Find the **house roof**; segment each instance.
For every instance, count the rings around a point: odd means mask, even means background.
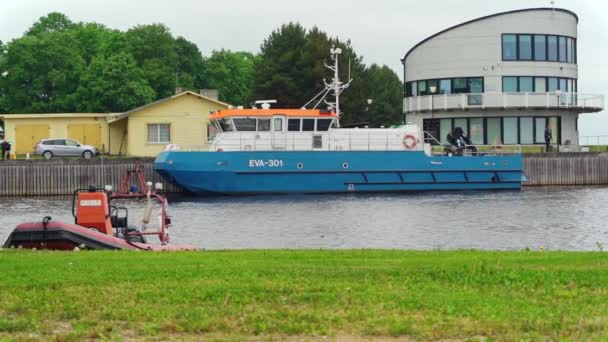
[[[112,123],[128,117],[129,115],[151,107],[167,101],[172,100],[185,95],[191,95],[199,98],[205,100],[215,103],[222,106],[229,107],[229,104],[207,97],[191,91],[184,91],[180,93],[166,98],[158,100],[142,106],[123,113],[118,114],[112,117],[113,118],[108,118],[108,123]]]
[[[521,9],[503,12],[493,14],[481,17],[471,20],[462,23],[445,29],[426,38],[415,45],[406,53],[404,57],[401,61],[404,63],[407,58],[415,49],[423,44],[428,41],[442,34],[457,28],[479,21],[499,16],[517,13],[523,12],[538,11],[555,11],[567,13],[575,17],[578,24],[579,19],[576,13],[572,11],[566,9],[560,8],[540,7],[538,8],[533,8]]]
[[[0,118],[5,119],[21,119],[32,118],[36,119],[51,118],[96,118],[100,117],[102,118],[106,118],[114,116],[119,115],[118,113],[26,113],[24,114],[0,114]]]
[[[215,120],[227,117],[250,116],[256,117],[263,116],[269,116],[282,115],[290,117],[337,117],[336,113],[322,112],[317,109],[229,109],[225,110],[221,110],[211,115],[210,119]]]

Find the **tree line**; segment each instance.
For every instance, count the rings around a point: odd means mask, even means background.
[[[333,75],[323,65],[330,62],[329,51],[331,47],[340,47],[343,51],[341,58],[341,79],[346,80],[350,71],[354,80],[341,99],[344,124],[366,123],[375,126],[401,123],[402,83],[389,67],[376,65],[366,66],[348,41],[329,36],[318,28],[306,29],[297,23],[286,24],[275,30],[264,40],[258,54],[243,51],[215,50],[208,56],[203,56],[197,45],[182,37],[175,37],[164,24],[138,25],[126,31],[115,30],[98,23],[74,22],[61,13],[51,13],[37,20],[22,36],[5,44],[0,41],[0,113],[115,112],[122,112],[174,94],[176,87],[197,91],[203,88],[219,89],[220,100],[235,105],[250,106],[255,99],[276,99],[281,107],[299,108],[324,88],[323,78],[330,79]]]

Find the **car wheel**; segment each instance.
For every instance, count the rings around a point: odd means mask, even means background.
[[[43,152],[43,157],[48,160],[52,158],[53,157],[53,153],[50,151],[47,151]]]
[[[93,155],[91,151],[87,150],[85,151],[84,151],[82,156],[86,159],[90,159],[92,156]]]

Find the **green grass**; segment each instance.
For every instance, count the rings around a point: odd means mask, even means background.
[[[0,339],[51,339],[62,340],[103,339],[201,339],[239,340],[254,337],[265,339],[282,339],[288,337],[311,339],[321,336],[334,338],[398,336],[422,340],[435,339],[498,339],[502,340],[543,339],[596,340],[608,338],[608,253],[436,251],[428,252],[355,250],[351,251],[247,251],[158,253],[130,252],[55,252],[3,250],[0,254]]]

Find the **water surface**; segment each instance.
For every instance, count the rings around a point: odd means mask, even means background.
[[[368,248],[429,250],[434,249],[470,249],[515,250],[523,248],[561,250],[599,250],[598,243],[608,245],[608,188],[544,188],[514,192],[418,193],[414,194],[336,195],[299,195],[198,198],[191,196],[171,199],[170,210],[174,223],[171,233],[173,243],[187,243],[206,249],[311,248]],[[45,214],[57,219],[72,222],[70,198],[0,198],[0,242],[3,243],[14,226],[20,222],[40,220]],[[129,203],[131,225],[140,223],[145,203],[141,202]]]

